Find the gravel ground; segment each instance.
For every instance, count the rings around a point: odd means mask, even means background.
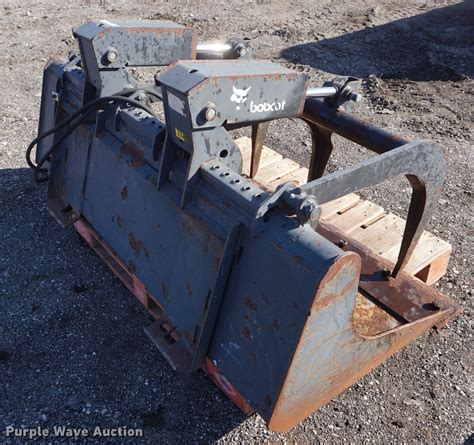
[[[253,1],[193,0],[125,2],[2,0],[0,4],[0,100],[0,248],[0,431],[9,426],[51,428],[55,425],[144,428],[143,443],[275,442],[280,443],[365,443],[473,443],[470,378],[472,361],[470,316],[472,312],[472,146],[474,3],[425,0],[412,2],[364,0],[346,1],[274,0],[269,4]],[[256,56],[270,58],[310,74],[315,85],[338,75],[354,75],[362,78],[365,98],[356,114],[413,138],[430,138],[446,147],[450,163],[446,186],[429,229],[453,245],[453,253],[447,274],[436,286],[463,306],[465,312],[440,333],[430,331],[287,434],[271,433],[257,415],[246,419],[201,372],[188,376],[175,374],[142,332],[149,320],[139,304],[72,230],[60,229],[45,208],[45,186],[36,186],[24,160],[24,149],[37,130],[42,69],[51,54],[64,55],[73,44],[70,29],[86,18],[169,18],[198,28],[204,39],[242,35],[252,38]],[[309,161],[309,144],[302,136],[302,125],[288,120],[273,125],[268,144],[303,164]],[[364,196],[403,216],[407,205],[407,183],[400,180],[365,192]],[[330,167],[332,171],[367,156],[364,151],[340,140]],[[27,441],[2,437],[1,441],[14,443]]]

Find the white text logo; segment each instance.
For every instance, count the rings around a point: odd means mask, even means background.
[[[248,92],[250,91],[251,87],[249,87],[246,89],[239,89],[233,86],[233,93],[230,99],[231,101],[236,103],[236,109],[240,111],[240,104],[244,103],[247,99]]]
[[[279,102],[270,103],[264,102],[265,103],[256,104],[255,105],[253,101],[251,101],[250,106],[250,112],[253,113],[257,113],[273,111],[277,111],[284,110],[286,102],[284,99],[283,101]]]

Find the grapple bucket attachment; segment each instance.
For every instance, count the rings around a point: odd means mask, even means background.
[[[46,67],[37,164],[30,162],[40,180],[49,176],[48,207],[61,226],[73,226],[151,313],[155,321],[145,331],[174,369],[186,373],[202,368],[244,412],[258,412],[273,430],[287,431],[426,330],[443,325],[460,311],[458,306],[405,270],[438,199],[447,165],[441,147],[426,141],[410,142],[351,117],[341,106],[357,98],[349,82],[339,79],[322,88],[307,90],[308,77],[264,60],[196,60],[196,39],[193,31],[167,22],[104,21],[86,23],[75,30],[81,52],[67,61],[53,61]],[[325,206],[333,200],[398,175],[406,175],[413,190],[408,217],[395,266],[320,216]],[[268,166],[263,145],[269,121],[281,118],[302,118],[309,124],[313,138],[313,155],[306,183],[295,184],[289,170],[282,174]],[[340,172],[323,175],[332,149],[331,135],[335,132],[376,152],[376,156]],[[129,65],[166,65],[181,58],[158,74],[154,85],[140,86],[126,73]],[[243,127],[252,128],[252,151],[247,158],[229,132]],[[165,122],[160,119],[151,107],[162,100]],[[257,179],[262,173],[273,174],[268,182]],[[249,53],[240,43],[235,56]],[[146,52],[147,42],[153,42],[153,52]],[[283,170],[292,164],[282,160]]]

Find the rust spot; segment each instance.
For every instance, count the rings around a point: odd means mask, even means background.
[[[129,243],[133,251],[137,254],[141,251],[143,252],[146,257],[148,257],[149,256],[147,248],[141,240],[137,240],[132,232],[131,231],[128,235],[128,237]]]
[[[206,358],[205,365],[204,363],[203,368],[213,381],[234,404],[245,414],[249,414],[253,412],[253,409],[244,398],[232,384],[221,374],[219,369],[215,366],[209,358]]]
[[[353,324],[354,328],[360,335],[367,336],[371,336],[376,335],[394,328],[401,324],[397,320],[381,308],[359,293],[357,293],[355,307],[353,314]]]
[[[274,321],[273,319],[273,326],[276,331],[278,331],[280,327],[280,325],[279,321],[275,319]]]
[[[122,201],[125,201],[127,199],[128,195],[128,187],[126,186],[125,185],[122,189],[120,194],[121,196]]]
[[[272,242],[276,249],[280,251],[283,250],[283,245],[280,243],[276,241],[274,241]]]
[[[135,274],[136,270],[136,266],[133,261],[130,261],[128,264],[128,269],[130,273]]]
[[[304,260],[301,256],[295,255],[291,257],[297,264],[306,269],[307,269],[307,266]]]
[[[121,148],[120,152],[122,156],[126,155],[130,157],[132,162],[132,167],[137,168],[143,165],[144,163],[144,155],[143,150],[142,150],[133,144],[129,142],[125,144]]]
[[[321,309],[329,305],[338,298],[343,298],[352,292],[357,281],[357,270],[352,263],[342,263],[341,265],[336,261],[326,274],[321,282],[318,292],[320,296],[317,300],[315,306],[316,309]],[[348,274],[352,275],[352,279],[347,281],[347,283],[344,287],[338,294],[328,291],[330,289],[335,289],[334,284],[330,287],[325,283],[332,283],[338,276],[341,277],[345,274]]]
[[[251,296],[247,296],[244,300],[244,304],[251,310],[255,312],[256,311],[258,307],[256,303],[253,301],[253,297]]]
[[[241,329],[240,334],[241,332],[241,335],[249,340],[253,339],[252,338],[252,335],[250,331],[247,326],[244,325]]]
[[[248,354],[250,358],[252,361],[256,361],[257,356],[255,352],[251,351],[253,352],[251,352]]]
[[[117,214],[116,217],[116,221],[118,226],[121,227],[123,226],[123,220],[120,215]]]
[[[187,283],[187,291],[189,296],[192,296],[192,289],[189,283]]]

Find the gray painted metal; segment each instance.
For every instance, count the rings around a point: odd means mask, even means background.
[[[195,57],[197,35],[195,31],[172,22],[166,21],[122,20],[95,20],[84,23],[73,31],[78,41],[87,78],[89,83],[94,86],[99,95],[106,96],[121,90],[127,85],[135,85],[135,81],[130,76],[124,68],[130,66],[150,66],[167,65],[179,59],[191,59]]]
[[[41,95],[42,99],[41,103],[40,114],[38,129],[38,134],[42,134],[54,126],[56,110],[56,105],[58,98],[59,83],[68,60],[63,59],[53,60],[55,59],[48,61],[43,73],[42,91]],[[53,134],[39,141],[36,152],[36,162],[38,162],[44,155],[53,142]]]
[[[160,307],[161,313],[146,332],[177,371],[191,372],[203,365],[206,355],[249,404],[278,430],[286,430],[326,400],[319,394],[335,394],[351,383],[337,376],[340,371],[356,376],[383,360],[401,344],[410,340],[401,334],[392,342],[391,332],[371,343],[354,332],[352,321],[358,287],[362,253],[346,252],[315,230],[319,204],[397,174],[407,174],[417,193],[409,212],[417,218],[417,229],[404,241],[405,257],[409,256],[441,188],[445,168],[440,148],[425,142],[409,144],[345,170],[325,176],[298,188],[288,183],[273,193],[264,192],[257,184],[242,176],[242,155],[227,131],[237,126],[254,125],[277,118],[302,116],[308,78],[267,61],[179,61],[158,76],[167,125],[147,112],[122,104],[99,111],[79,126],[51,156],[48,208],[62,225],[68,225],[80,217],[86,220],[132,276],[141,282]],[[84,25],[75,32],[81,43],[81,59],[65,65],[55,63],[45,77],[41,128],[50,127],[91,100],[90,83],[94,84],[101,94],[123,88],[120,72],[125,64],[145,64],[189,55],[191,34],[183,28],[159,24],[163,32],[153,35],[157,23],[98,21]],[[110,75],[98,55],[123,64]],[[146,54],[145,36],[157,44],[151,60]],[[58,104],[53,107],[49,96],[53,86],[58,86]],[[263,133],[254,137],[256,146],[263,144]],[[429,325],[432,321],[426,317],[415,321]],[[117,51],[117,59],[107,52]],[[444,301],[437,296],[440,309]]]

